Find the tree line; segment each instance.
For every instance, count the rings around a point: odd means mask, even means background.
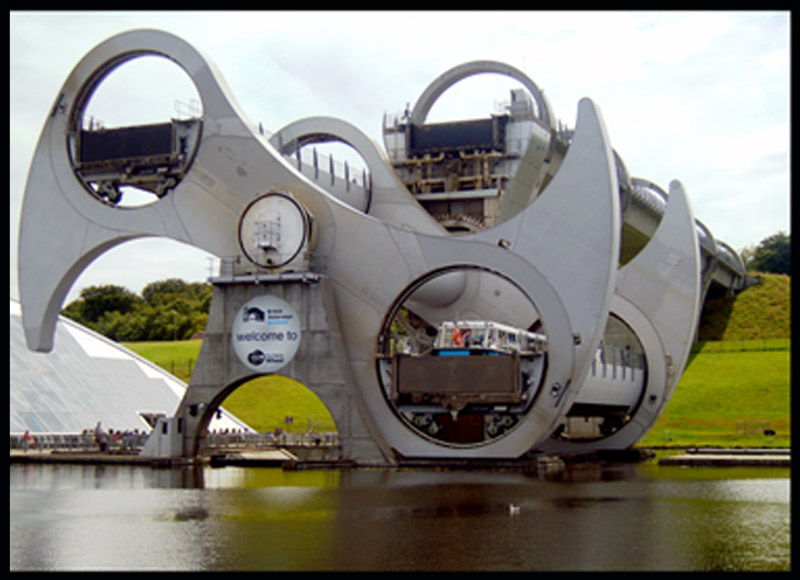
[[[183,340],[191,338],[194,334],[205,329],[212,295],[212,286],[207,283],[188,283],[176,277],[151,283],[144,287],[141,296],[121,286],[113,285],[100,285],[83,288],[78,299],[65,306],[61,314],[113,340],[121,342]]]
[[[790,235],[781,231],[762,240],[759,244],[745,248],[740,252],[748,271],[791,275],[791,246]]]

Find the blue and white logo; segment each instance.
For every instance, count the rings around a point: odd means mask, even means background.
[[[284,299],[271,295],[263,295],[250,300],[241,308],[234,321],[231,338],[234,350],[240,361],[249,368],[260,373],[274,373],[292,360],[296,353],[300,343],[301,333],[299,318],[295,310]]]

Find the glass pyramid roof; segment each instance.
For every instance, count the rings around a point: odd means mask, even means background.
[[[149,431],[150,427],[141,414],[175,414],[187,385],[165,371],[114,342],[64,317],[58,317],[53,349],[49,354],[30,351],[25,341],[19,302],[11,298],[10,316],[10,434],[21,434],[28,430],[34,434],[79,434],[85,429],[93,430],[99,420],[103,429]],[[212,420],[209,429],[250,429],[243,423],[223,410],[221,418]]]

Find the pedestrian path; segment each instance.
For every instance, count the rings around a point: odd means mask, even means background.
[[[659,459],[659,465],[700,466],[750,466],[791,467],[791,449],[724,449],[700,448],[687,450],[684,454],[666,456]]]

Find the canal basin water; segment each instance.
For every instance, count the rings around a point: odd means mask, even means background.
[[[397,570],[416,571],[517,570],[640,571],[663,570],[790,570],[790,515],[789,468],[748,468],[668,467],[646,464],[585,464],[554,473],[527,473],[510,470],[369,469],[286,471],[276,468],[234,467],[193,467],[166,469],[119,465],[11,464],[10,469],[10,570],[134,570],[203,571],[227,570],[322,571]]]

